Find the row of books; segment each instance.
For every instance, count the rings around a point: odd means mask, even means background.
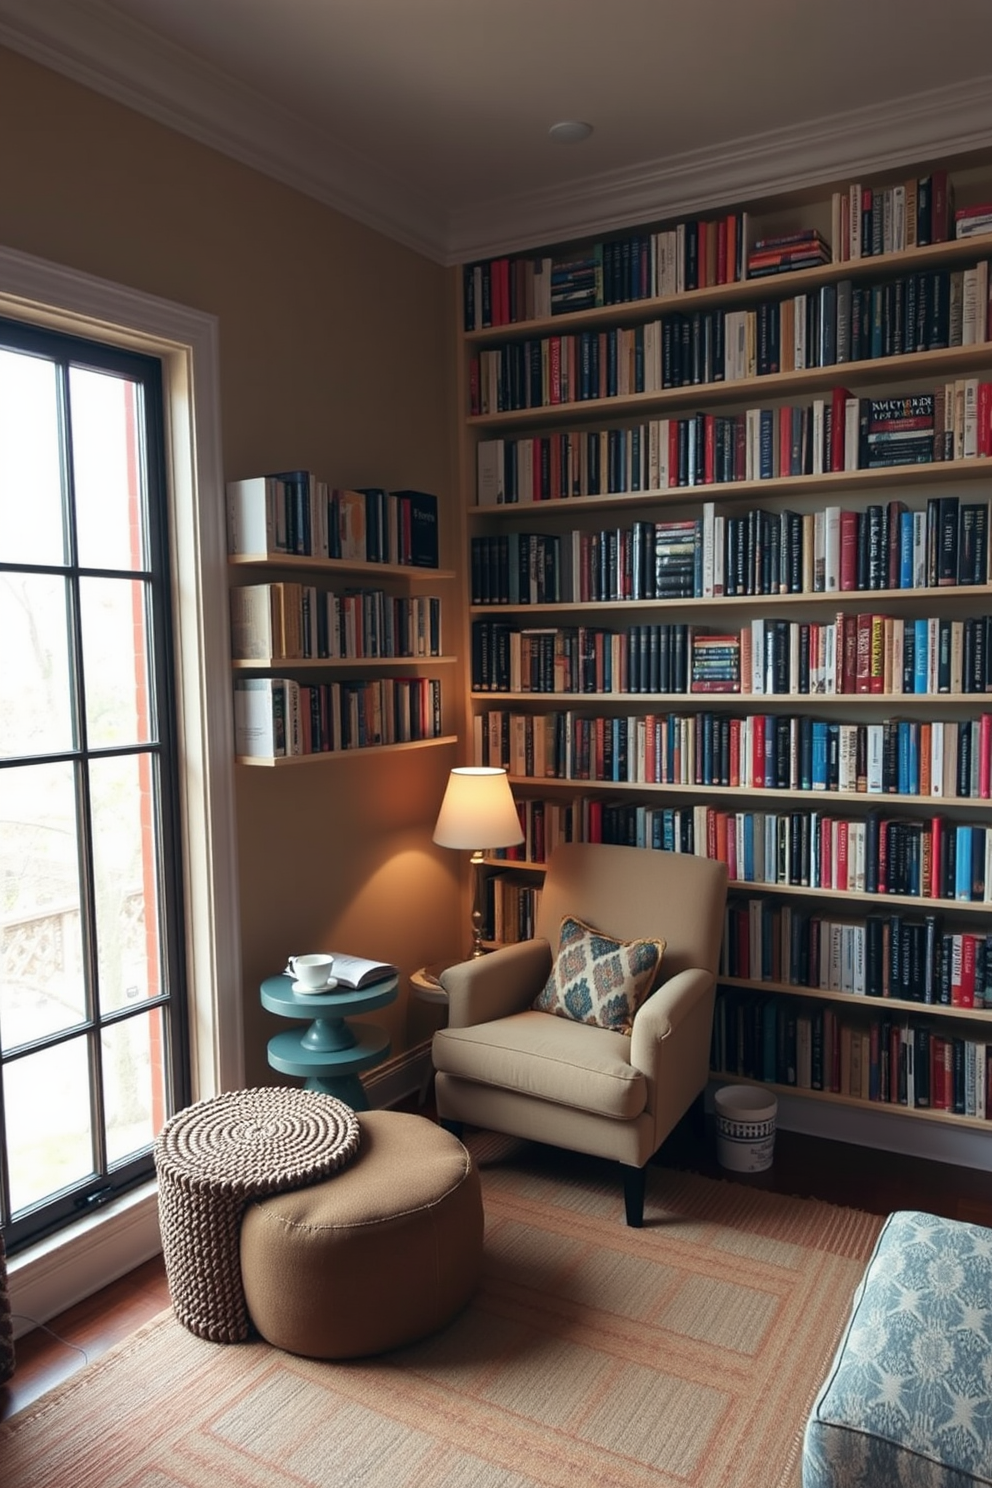
[[[721,383],[813,368],[869,361],[984,342],[989,339],[989,261],[984,261],[964,270],[933,270],[874,285],[859,286],[848,280],[822,286],[816,293],[760,302],[755,308],[701,310],[688,315],[675,311],[643,324],[532,337],[481,349],[469,359],[469,414],[480,416]]]
[[[837,917],[774,901],[767,896],[746,898],[732,894],[726,907],[719,975],[754,982],[768,982],[875,998],[893,998],[932,1005],[970,1008],[992,1007],[992,932],[947,929],[940,914],[913,915],[900,912]]]
[[[324,683],[308,685],[289,678],[236,678],[234,686],[235,751],[239,757],[267,759],[345,750],[436,738],[442,734],[440,681],[433,678],[391,678]]]
[[[871,1014],[827,1005],[805,1005],[725,991],[717,994],[710,1061],[714,1072],[800,1089],[818,1090],[868,1102],[938,1111],[982,1121],[992,1117],[992,1042],[979,1031],[955,1036],[918,1017],[881,1012]]]
[[[937,799],[989,800],[992,795],[992,713],[965,721],[894,719],[868,724],[841,723],[800,716],[753,714],[741,717],[717,713],[582,716],[568,711],[538,714],[490,709],[479,715],[479,763],[505,768],[515,777],[637,784],[863,794],[872,797],[910,796]],[[583,739],[590,734],[588,773],[573,773],[585,760]]]
[[[940,169],[923,176],[914,176],[886,186],[866,186],[859,182],[851,183],[843,190],[831,194],[831,238],[833,262],[844,262],[948,241],[955,233],[953,186],[946,170]]]
[[[864,696],[887,697],[984,694],[992,689],[992,615],[963,618],[891,616],[867,611],[838,614],[834,620],[821,622],[775,620],[757,616],[737,631],[711,632],[702,627],[676,624],[634,625],[618,632],[587,626],[531,628],[493,619],[474,620],[471,629],[472,687],[477,693],[528,692],[563,696],[580,694],[645,695],[737,693],[758,696]]]
[[[379,589],[350,589],[341,594],[295,581],[280,581],[271,583],[237,586],[230,590],[232,657],[247,660],[387,658],[435,657],[442,655],[440,598],[431,596],[391,596]]]
[[[643,230],[543,255],[502,256],[468,263],[463,267],[463,324],[467,332],[603,306],[672,295],[708,286],[737,281],[745,277],[746,213],[728,213],[715,220],[690,219],[660,231]]]
[[[477,501],[480,506],[522,505],[590,496],[619,495],[797,476],[989,456],[992,452],[992,384],[974,378],[950,381],[934,391],[900,398],[859,399],[843,388],[805,404],[753,409],[724,415],[701,412],[618,427],[481,441],[477,447]]]
[[[656,600],[667,598],[730,598],[753,595],[848,593],[985,585],[988,575],[989,503],[961,501],[957,496],[932,497],[913,511],[902,500],[871,504],[861,510],[833,505],[808,512],[757,507],[725,514],[712,502],[702,503],[702,516],[658,521],[639,520],[627,527],[549,533],[518,531],[474,535],[470,548],[470,582],[473,605],[527,605]]]
[[[338,489],[315,477],[312,472],[299,470],[232,481],[227,484],[228,552],[234,556],[275,557],[281,554],[420,567],[438,567],[438,531],[437,496],[413,490],[389,491],[382,488]]]
[[[514,943],[534,938],[541,895],[541,886],[511,873],[498,870],[485,875],[483,880],[482,911],[482,937],[485,942]]]
[[[572,311],[677,294],[763,275],[778,252],[788,269],[810,267],[826,261],[846,262],[979,233],[985,212],[973,206],[953,212],[953,194],[946,170],[887,186],[873,187],[855,183],[832,194],[830,242],[813,227],[750,243],[747,212],[726,213],[715,219],[692,218],[658,231],[650,228],[542,255],[505,255],[469,263],[463,267],[463,327],[469,332]]]
[[[939,814],[924,819],[887,816],[873,809],[860,818],[842,817],[804,808],[790,811],[729,811],[703,804],[655,807],[641,801],[614,801],[592,796],[581,798],[581,828],[577,840],[610,843],[712,857],[727,863],[730,882],[915,899],[931,899],[976,905],[992,903],[992,830],[983,824],[955,822]]]

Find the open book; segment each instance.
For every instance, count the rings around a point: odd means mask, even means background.
[[[398,975],[398,968],[394,965],[332,951],[333,959],[332,975],[337,979],[339,986],[352,989],[363,988],[382,980]]]

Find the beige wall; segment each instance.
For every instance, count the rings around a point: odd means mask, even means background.
[[[224,477],[236,478],[288,467],[308,467],[335,485],[413,486],[436,492],[442,504],[442,563],[457,560],[453,513],[449,355],[453,298],[449,273],[414,253],[237,163],[0,48],[0,243],[213,314],[219,320]],[[349,758],[279,771],[241,767],[236,771],[244,983],[246,1073],[249,1084],[273,1079],[265,1064],[264,1039],[282,1025],[258,1008],[258,981],[280,968],[287,952],[335,947],[398,962],[405,971],[455,952],[462,938],[453,856],[431,846],[430,833],[454,750],[447,748]],[[397,1006],[371,1016],[389,1027],[395,1053],[431,1030],[430,1012],[407,1005],[405,984]],[[458,645],[457,584],[445,590],[446,649]],[[458,687],[450,675],[446,691],[453,706]]]

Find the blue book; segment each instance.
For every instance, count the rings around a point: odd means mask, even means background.
[[[813,781],[812,767],[813,723],[809,717],[804,715],[800,721],[800,788],[804,790],[811,790]]]
[[[813,790],[827,790],[827,780],[828,728],[827,722],[819,721],[814,721],[812,725],[812,747],[811,756],[812,774],[811,778]]]
[[[754,882],[754,815],[749,812],[744,814],[743,827],[743,842],[744,852],[743,875],[744,881]],[[969,853],[969,884],[970,882],[970,851]]]
[[[909,723],[904,720],[898,723],[897,728],[897,791],[900,795],[909,793]]]
[[[958,823],[955,834],[955,867],[954,896],[956,900],[970,901],[972,896],[972,826]]]
[[[924,618],[914,620],[914,667],[913,690],[914,694],[925,694],[927,690],[928,668],[928,621]]]
[[[900,514],[899,543],[899,588],[904,589],[909,589],[913,587],[913,512],[905,511]]]

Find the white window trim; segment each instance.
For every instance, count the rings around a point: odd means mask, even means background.
[[[224,483],[221,454],[218,331],[216,317],[11,250],[0,248],[0,316],[118,345],[162,359],[165,396],[166,454],[172,505],[171,531],[181,805],[186,858],[185,901],[192,1091],[194,1101],[244,1085],[244,1071],[232,717],[231,713]],[[43,1321],[157,1252],[160,1247],[153,1183],[9,1260],[12,1311]]]

